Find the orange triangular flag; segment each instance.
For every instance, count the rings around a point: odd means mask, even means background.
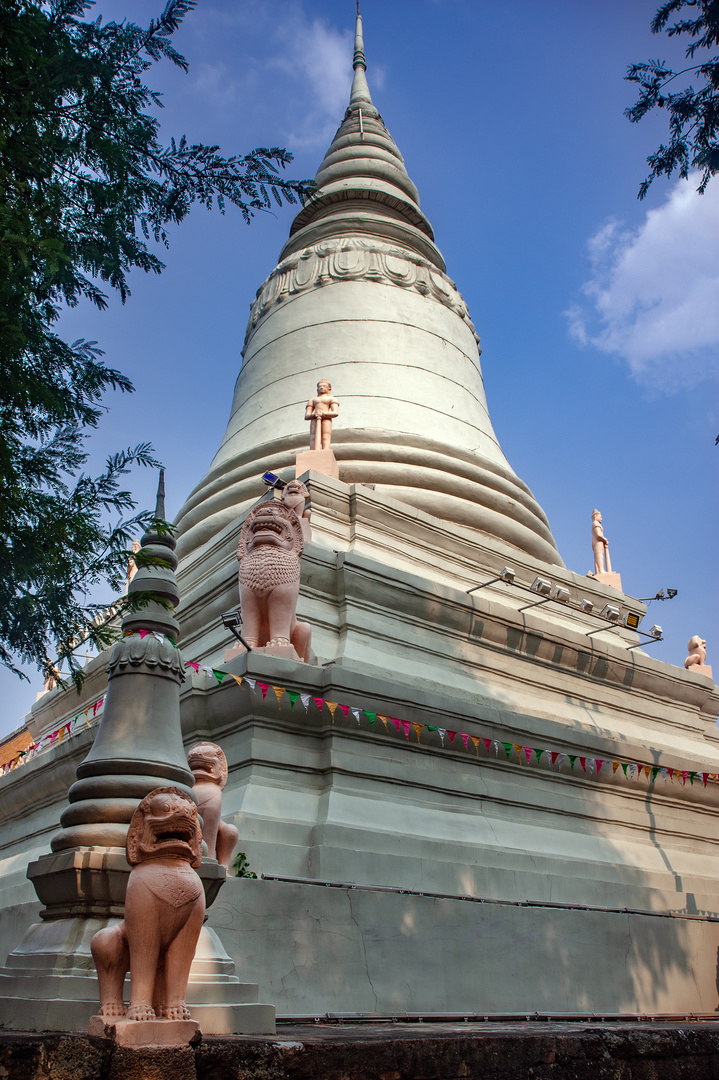
[[[475,747],[477,755],[478,757],[478,747],[480,739],[478,737],[470,736],[471,740]]]
[[[522,764],[521,758],[521,754],[522,748],[521,744],[512,744],[518,756],[520,765]]]
[[[377,713],[377,718],[381,720],[383,724],[386,731],[388,731],[387,721],[387,717],[388,716]]]
[[[243,677],[232,674],[231,673],[231,677],[234,679],[238,686],[242,686],[243,681]]]
[[[619,766],[619,762],[617,761],[613,761],[612,764],[612,774],[614,775]]]
[[[335,712],[338,706],[338,702],[333,702],[325,699],[325,704],[329,709],[331,714],[332,722],[334,722],[334,718]]]
[[[278,708],[281,704],[281,699],[284,692],[285,692],[283,687],[272,685],[272,688],[276,696],[278,704]]]
[[[412,722],[412,726],[417,736],[418,742],[420,742],[420,733],[422,729],[423,725],[416,722]]]

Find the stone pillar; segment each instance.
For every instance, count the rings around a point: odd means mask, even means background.
[[[141,540],[137,571],[128,589],[129,595],[145,592],[153,595],[148,604],[124,617],[121,640],[113,647],[108,664],[108,687],[102,720],[92,749],[77,770],[77,782],[70,788],[68,805],[61,816],[61,828],[51,842],[52,852],[29,865],[28,875],[43,906],[40,923],[34,924],[0,970],[0,1026],[18,1030],[86,1030],[90,1016],[97,1012],[99,994],[89,943],[97,930],[122,917],[129,868],[124,849],[129,822],[140,800],[157,787],[172,785],[192,795],[193,778],[183,750],[180,719],[180,688],[186,673],[178,646],[179,626],[173,615],[180,598],[175,575],[177,561],[174,536],[153,524]],[[274,1006],[257,1003],[257,984],[240,984],[232,962],[214,933],[206,928],[202,932],[188,988],[187,1002],[205,1034],[274,1033]],[[226,878],[226,870],[213,859],[204,859],[200,871],[209,907]],[[161,473],[155,518],[164,521],[164,479]]]

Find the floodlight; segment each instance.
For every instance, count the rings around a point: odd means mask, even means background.
[[[635,612],[628,611],[625,615],[624,620],[624,624],[627,628],[636,630],[638,628],[640,621],[640,615]]]
[[[569,590],[556,584],[552,590],[551,594],[553,599],[563,604],[568,602],[570,598]]]
[[[600,616],[610,621],[614,622],[618,620],[620,613],[620,609],[607,603],[600,612]]]
[[[281,491],[286,486],[286,482],[272,472],[268,471],[262,475],[262,480],[265,485],[271,488],[275,488]]]
[[[238,608],[221,615],[223,625],[242,643],[248,653],[253,650],[244,639],[239,630],[242,623],[241,610]]]
[[[660,640],[662,639],[663,635],[662,627],[654,623],[650,628],[649,632],[655,639]]]
[[[591,614],[594,609],[594,603],[585,598],[581,600],[581,609],[584,613]]]
[[[498,581],[502,581],[508,584],[514,583],[515,577],[515,572],[512,568],[505,566],[499,573],[497,576],[466,591],[470,594]]]
[[[537,576],[530,587],[532,591],[544,596],[548,596],[551,592],[552,586],[551,582],[547,579]]]

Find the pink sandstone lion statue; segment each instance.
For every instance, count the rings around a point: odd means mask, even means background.
[[[188,765],[193,774],[195,781],[193,791],[197,798],[199,812],[202,818],[202,836],[207,846],[209,856],[228,869],[233,850],[239,838],[238,830],[234,825],[222,821],[222,793],[228,777],[228,769],[225,754],[219,746],[209,741],[193,745],[187,755]]]
[[[239,564],[239,586],[242,614],[243,636],[252,648],[275,647],[293,648],[300,660],[309,662],[311,631],[309,624],[296,621],[296,609],[300,584],[300,558],[304,549],[302,524],[295,510],[277,500],[261,503],[251,510],[241,530],[237,553]]]
[[[120,1017],[140,1021],[159,1019],[188,1020],[190,1016],[185,1001],[187,982],[205,912],[205,897],[201,880],[195,871],[202,859],[200,826],[195,802],[174,786],[153,790],[141,801],[131,820],[126,841],[127,860],[131,867],[127,888],[124,920],[117,925],[101,929],[92,937],[91,948],[98,975],[101,1003],[99,1013],[101,1017]],[[129,969],[131,980],[130,1008],[123,1003],[123,982]]]
[[[694,635],[689,640],[687,645],[688,655],[684,662],[685,669],[689,669],[695,666],[704,666],[706,663],[706,640],[702,639],[699,635]]]

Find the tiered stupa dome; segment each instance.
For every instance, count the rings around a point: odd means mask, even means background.
[[[343,483],[372,483],[388,495],[441,518],[497,538],[519,550],[552,563],[561,563],[544,513],[504,457],[490,422],[483,386],[477,335],[464,301],[445,271],[445,264],[400,153],[372,100],[367,82],[361,16],[357,16],[353,84],[348,109],[316,176],[317,191],[296,216],[277,266],[259,290],[251,311],[228,427],[219,450],[205,478],[190,495],[179,516],[178,551],[184,559],[245,510],[258,496],[258,478],[267,468],[286,477],[293,475],[295,454],[308,446],[308,427],[303,409],[319,377],[328,377],[341,406],[332,441]]]

